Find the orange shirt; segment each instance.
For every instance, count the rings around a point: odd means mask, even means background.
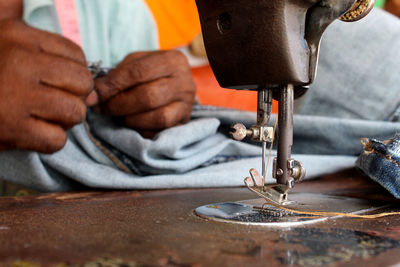
[[[200,33],[201,29],[196,5],[194,0],[146,0],[148,5],[152,11],[158,26],[161,49],[173,49],[182,46],[187,45]],[[257,94],[253,91],[241,91],[224,89],[219,86],[214,76],[210,67],[193,68],[192,72],[197,86],[197,95],[201,103],[207,105],[212,105],[251,111],[256,111],[257,105]],[[277,109],[276,102],[273,110]]]

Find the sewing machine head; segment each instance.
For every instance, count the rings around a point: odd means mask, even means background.
[[[213,0],[196,0],[201,22],[205,45],[210,64],[218,81],[222,87],[235,89],[258,90],[258,105],[257,124],[249,129],[240,124],[235,124],[232,128],[231,136],[236,140],[241,140],[248,136],[263,143],[263,164],[261,181],[253,169],[251,177],[246,178],[248,186],[258,190],[262,194],[280,203],[287,198],[287,193],[294,185],[294,181],[300,181],[305,175],[305,170],[300,162],[291,159],[291,148],[293,141],[293,102],[295,98],[305,93],[308,86],[314,81],[316,74],[320,42],[323,33],[332,22],[339,18],[344,21],[355,21],[365,16],[372,9],[375,0]],[[265,187],[265,164],[266,142],[273,142],[273,129],[267,126],[271,112],[273,98],[279,101],[278,124],[278,152],[274,162],[272,176],[277,179],[278,187],[270,188]]]
[[[319,44],[323,33],[329,24],[346,13],[344,20],[354,20],[366,15],[373,5],[373,1],[363,0],[263,0],[250,1],[246,0],[196,0],[201,22],[204,40],[209,60],[215,75],[221,86],[226,88],[243,89],[273,88],[289,84],[299,87],[311,84],[315,77],[318,55]],[[360,5],[365,11],[357,16],[351,12],[345,13],[350,9],[360,10]]]

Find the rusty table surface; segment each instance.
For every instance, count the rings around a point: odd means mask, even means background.
[[[225,188],[223,189],[139,191],[107,191],[62,193],[12,198],[0,198],[0,258],[3,266],[141,266],[279,266],[283,265],[304,266],[319,266],[323,265],[344,266],[391,266],[400,262],[400,215],[371,220],[340,218],[302,227],[274,229],[257,226],[247,226],[205,221],[192,213],[196,207],[211,203],[255,198],[253,194],[244,188]],[[361,197],[372,199],[383,199],[397,207],[398,203],[376,184],[354,171],[348,171],[297,185],[296,192],[314,192]]]

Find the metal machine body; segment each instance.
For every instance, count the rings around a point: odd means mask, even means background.
[[[220,85],[226,88],[244,90],[258,90],[258,99],[257,124],[249,129],[240,123],[233,125],[231,134],[232,138],[239,141],[247,137],[262,142],[263,151],[262,174],[261,181],[258,172],[250,171],[251,177],[245,178],[245,183],[250,187],[256,187],[258,191],[267,197],[278,196],[272,200],[281,202],[287,199],[287,193],[294,185],[295,181],[301,181],[305,174],[305,170],[301,163],[291,158],[291,148],[293,144],[293,107],[294,99],[305,93],[308,87],[314,80],[316,75],[320,41],[325,30],[333,21],[339,18],[344,21],[355,21],[365,16],[373,8],[374,0],[217,0],[196,0],[201,22],[204,41],[209,61],[215,75]],[[278,122],[278,137],[277,156],[274,160],[272,175],[277,181],[278,187],[265,187],[266,143],[272,142],[274,138],[274,130],[268,126],[272,108],[272,99],[279,101]]]

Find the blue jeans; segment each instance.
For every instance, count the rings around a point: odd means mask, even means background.
[[[400,134],[396,134],[395,136],[383,142],[375,139],[370,139],[366,138],[362,140],[364,150],[356,162],[356,166],[372,179],[380,184],[397,198],[400,198]]]

